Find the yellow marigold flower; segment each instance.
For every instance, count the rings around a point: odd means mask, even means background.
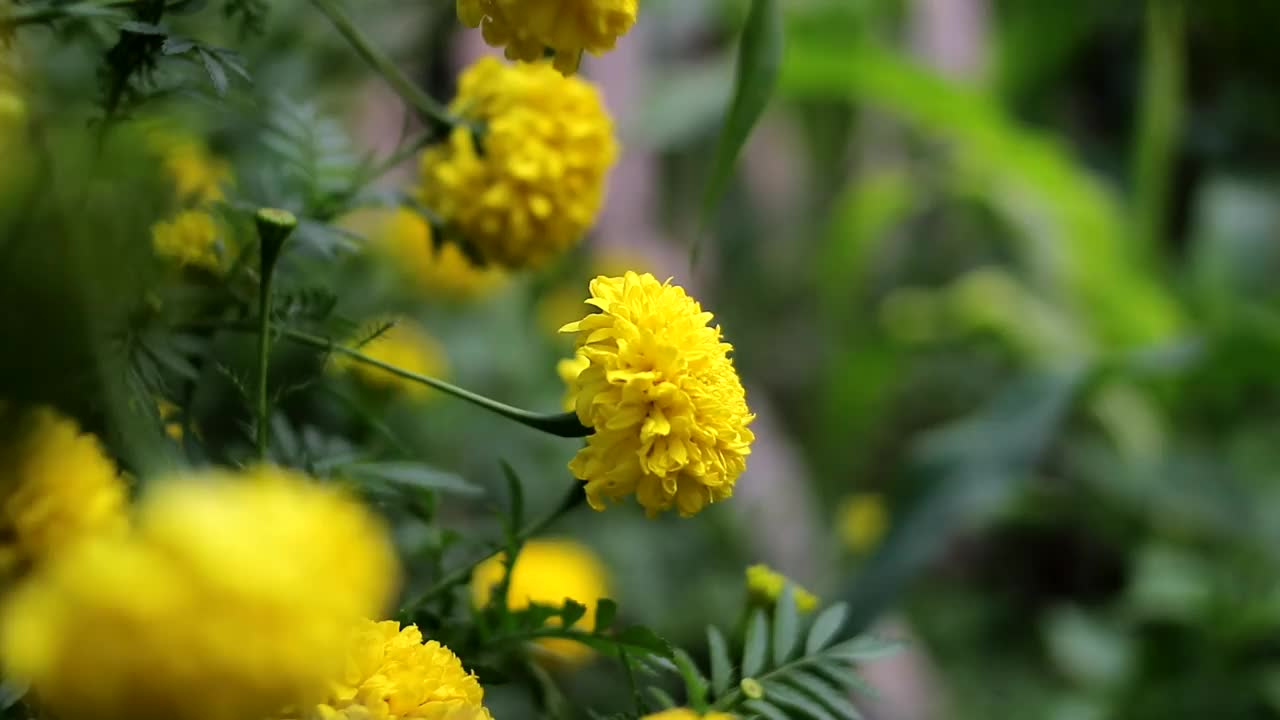
[[[440,377],[447,373],[448,361],[444,350],[437,341],[420,326],[404,318],[399,318],[386,321],[395,323],[388,329],[357,348],[362,354],[387,364],[419,374]],[[396,375],[381,368],[343,355],[334,355],[335,366],[353,373],[357,378],[371,386],[403,392],[416,399],[428,398],[432,391],[428,386]]]
[[[597,510],[604,508],[604,498],[619,499],[633,493],[651,517],[674,506],[682,516],[691,516],[710,503],[729,498],[755,438],[748,425],[754,417],[747,408],[744,389],[729,356],[732,346],[722,341],[720,328],[709,326],[712,316],[678,286],[658,282],[652,275],[627,272],[623,277],[598,277],[590,283],[591,298],[585,302],[599,310],[563,327],[561,332],[577,332],[577,352],[589,363],[570,384],[579,421],[595,430],[569,467],[584,482],[589,502]]]
[[[446,142],[427,149],[421,157],[419,197],[422,203],[433,210],[488,261],[511,269],[540,264],[575,244],[592,225],[604,201],[607,174],[618,153],[611,120],[596,89],[582,80],[562,77],[546,65],[507,65],[494,58],[484,58],[463,73],[451,111],[468,122],[455,128]]]
[[[527,542],[518,555],[512,574],[507,596],[508,607],[519,609],[535,604],[559,606],[568,598],[586,606],[586,613],[574,627],[594,628],[596,602],[609,594],[608,574],[602,562],[588,547],[568,539],[539,539]],[[504,572],[504,554],[498,554],[481,563],[473,572],[471,590],[475,607],[487,606],[493,589],[500,581]],[[591,648],[563,637],[538,640],[538,645],[549,652],[551,656],[572,665],[578,664],[594,656]]]
[[[152,245],[157,255],[171,260],[182,266],[197,267],[216,272],[223,268],[217,223],[211,213],[197,208],[181,212],[171,220],[157,222],[152,228]]]
[[[746,568],[746,578],[748,593],[754,603],[767,606],[773,606],[781,596],[784,588],[790,580],[764,564],[756,564]],[[807,590],[791,582],[797,609],[803,613],[811,612],[817,607],[818,598]]]
[[[674,708],[644,716],[640,720],[734,720],[734,716],[726,713],[716,712],[712,712],[705,715],[701,715],[692,709],[686,708]]]
[[[83,539],[100,534],[121,531],[126,527],[126,489],[117,468],[94,436],[82,432],[75,422],[47,408],[8,413],[0,406],[0,415],[12,434],[0,441],[0,574],[7,574],[32,563],[48,560]]]
[[[460,660],[452,651],[435,641],[424,643],[418,627],[411,625],[402,629],[398,622],[362,620],[352,632],[346,656],[345,669],[325,700],[303,716],[310,720],[492,720],[490,713],[482,706],[483,689],[475,676],[464,669]]]
[[[393,264],[406,279],[425,291],[442,295],[461,298],[477,296],[494,290],[506,281],[506,274],[496,266],[476,266],[455,243],[434,243],[430,224],[418,213],[406,207],[391,208],[370,208],[354,211],[338,221],[339,225],[366,238],[372,250]]]
[[[240,720],[272,716],[289,706],[306,708],[322,700],[332,679],[341,676],[350,628],[361,618],[381,614],[391,596],[397,573],[396,560],[383,525],[357,502],[288,471],[261,466],[240,475],[215,471],[155,485],[140,503],[133,533],[91,538],[52,558],[9,595],[0,610],[0,659],[8,676],[29,681],[43,705],[61,720],[105,719]]]
[[[889,521],[888,513],[883,497],[876,493],[863,493],[853,495],[845,499],[838,508],[836,524],[841,541],[848,550],[856,554],[862,554],[872,549],[878,544],[888,527]]]
[[[614,48],[617,39],[628,31],[636,21],[638,0],[457,0],[457,11],[460,19],[471,28],[479,27],[486,42],[494,48],[504,48],[508,59],[532,62],[542,59],[547,48],[554,51],[554,66],[564,74],[576,72],[583,50],[598,55]]]
[[[148,131],[148,141],[152,150],[159,155],[166,170],[175,185],[177,195],[182,202],[192,204],[203,204],[224,199],[224,187],[230,183],[232,175],[230,165],[224,160],[213,155],[202,142],[186,134],[161,128],[153,128]]]
[[[561,359],[557,365],[557,372],[562,380],[566,385],[566,393],[562,404],[565,411],[573,411],[576,406],[576,394],[573,389],[573,383],[581,373],[590,363],[587,357],[581,354],[577,354],[572,358]]]

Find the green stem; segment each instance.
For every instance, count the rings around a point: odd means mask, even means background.
[[[495,547],[485,554],[449,573],[411,601],[403,605],[401,611],[403,613],[410,609],[419,607],[456,586],[468,581],[476,566],[488,559],[502,548]],[[586,496],[582,486],[575,484],[557,507],[541,519],[522,529],[516,535],[517,542],[522,543],[544,531],[562,517],[585,502]]]
[[[383,78],[409,106],[413,108],[426,120],[435,126],[435,130],[451,128],[457,121],[448,113],[445,107],[422,90],[359,30],[341,8],[336,0],[312,0],[313,4],[329,19],[331,23],[370,67],[380,74]]]
[[[594,430],[582,425],[574,413],[541,414],[514,407],[470,391],[433,377],[412,372],[384,362],[351,348],[336,344],[329,339],[294,330],[280,330],[280,336],[294,342],[329,352],[337,353],[378,368],[394,375],[426,385],[444,393],[463,400],[534,429],[560,437],[585,437]]]
[[[1175,0],[1151,0],[1147,5],[1144,60],[1138,123],[1133,160],[1135,237],[1145,258],[1157,258],[1167,228],[1167,214],[1173,167],[1183,123],[1183,87],[1185,80],[1185,18],[1182,3]]]
[[[285,241],[296,227],[297,222],[293,215],[285,211],[273,209],[262,209],[254,216],[260,240],[260,267],[258,332],[258,353],[256,399],[256,447],[259,460],[265,460],[269,443],[269,430],[270,410],[268,398],[268,372],[270,349],[270,317],[274,271]]]

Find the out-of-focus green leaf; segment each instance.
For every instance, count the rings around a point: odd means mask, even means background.
[[[848,720],[856,720],[861,718],[861,714],[856,708],[843,690],[813,675],[802,673],[788,675],[787,682],[820,703],[832,712],[836,717]]]
[[[769,631],[767,618],[763,610],[758,609],[753,612],[748,625],[745,638],[742,668],[742,677],[751,677],[757,675],[764,667],[769,644]]]
[[[787,660],[794,649],[799,638],[799,615],[796,603],[794,586],[788,583],[783,589],[778,598],[774,616],[772,639],[773,659],[775,665],[781,665]]]
[[[827,710],[823,705],[812,699],[806,694],[785,685],[777,683],[765,683],[765,697],[771,702],[785,706],[791,710],[790,717],[798,717],[811,718],[815,720],[837,720],[836,716]]]
[[[718,697],[726,692],[732,681],[733,677],[732,664],[729,657],[727,644],[722,633],[715,626],[708,626],[707,631],[708,649],[710,657],[711,677],[711,684],[714,695]]]
[[[838,633],[848,614],[848,606],[843,603],[838,603],[824,609],[815,619],[811,627],[805,642],[805,655],[812,655],[826,647],[829,643]]]
[[[456,474],[443,471],[419,463],[398,461],[347,464],[337,469],[335,473],[348,475],[358,480],[381,482],[401,487],[431,490],[467,495],[483,495],[483,489],[467,482]]]

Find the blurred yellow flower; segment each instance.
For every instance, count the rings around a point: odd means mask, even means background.
[[[0,610],[0,659],[8,676],[30,682],[42,705],[61,720],[240,720],[272,716],[288,706],[308,707],[322,700],[332,679],[341,676],[350,628],[361,618],[381,614],[391,597],[399,570],[383,523],[358,503],[293,472],[262,466],[240,474],[215,471],[155,484],[140,503],[133,533],[87,539],[53,558],[8,596]]]
[[[836,525],[840,539],[845,548],[854,554],[863,554],[874,548],[881,540],[889,524],[888,510],[882,496],[876,493],[863,493],[850,496],[844,499],[837,510]]]
[[[573,389],[573,383],[590,362],[585,355],[577,354],[572,358],[561,359],[557,365],[557,373],[566,385],[566,393],[562,404],[565,411],[573,411],[576,406],[576,394]]]
[[[419,199],[488,261],[508,268],[523,268],[544,262],[576,244],[596,219],[604,200],[607,174],[619,153],[611,120],[596,89],[580,79],[562,77],[545,64],[508,66],[495,58],[483,58],[462,74],[458,94],[449,109],[467,122],[455,128],[446,142],[428,148],[421,157]]]
[[[202,209],[183,210],[172,219],[155,223],[152,227],[152,245],[157,255],[175,262],[179,265],[202,268],[214,272],[221,270],[223,265],[217,224],[212,214]]]
[[[560,606],[567,597],[587,607],[586,614],[574,625],[589,630],[594,627],[596,602],[609,596],[608,573],[600,559],[586,546],[567,539],[539,539],[528,541],[519,553],[511,578],[507,596],[508,606],[519,610],[533,604]],[[481,563],[473,572],[471,590],[475,607],[488,605],[493,589],[503,578],[505,554],[498,554]],[[579,664],[593,656],[593,649],[563,637],[538,640],[538,645],[549,652],[551,656],[568,664]]]
[[[423,291],[459,298],[472,297],[490,292],[503,284],[508,277],[501,269],[493,266],[481,267],[472,262],[455,243],[434,243],[430,224],[418,213],[406,207],[360,209],[339,220],[339,225],[366,238],[372,250],[394,265],[406,279]]]
[[[159,155],[167,172],[174,183],[179,200],[186,204],[204,204],[224,199],[224,187],[230,183],[232,175],[230,165],[224,160],[215,156],[197,139],[185,133],[160,127],[153,127],[148,130],[147,137],[150,148]]]
[[[618,38],[627,32],[636,21],[639,0],[457,0],[458,17],[469,27],[480,28],[486,43],[497,48],[505,48],[506,58],[531,62],[542,60],[547,49],[554,51],[554,66],[564,74],[576,72],[583,50],[598,55],[614,48]]]
[[[418,627],[411,625],[402,629],[398,622],[362,620],[350,634],[344,670],[324,701],[300,717],[310,720],[492,720],[492,715],[482,706],[483,689],[475,676],[464,669],[460,660],[452,651],[435,641],[424,643]]]
[[[776,604],[789,580],[788,578],[764,564],[758,564],[747,567],[745,575],[748,593],[753,602],[765,606],[770,607]],[[802,613],[812,612],[817,606],[818,597],[791,581],[797,609]]]
[[[391,327],[367,342],[355,346],[362,354],[384,363],[422,375],[441,377],[447,373],[448,363],[445,351],[437,341],[420,326],[404,318],[393,318],[387,320]],[[431,387],[396,375],[382,368],[342,355],[334,355],[334,362],[336,366],[352,373],[358,378],[369,385],[402,392],[415,399],[423,399],[431,395]]]
[[[114,463],[105,453],[96,437],[82,432],[75,422],[47,408],[7,412],[0,407],[0,415],[10,435],[0,440],[0,575],[6,575],[32,564],[50,559],[74,544],[94,535],[122,531],[127,527],[125,486]]]
[[[579,421],[595,430],[569,467],[584,482],[589,502],[597,510],[604,508],[604,498],[620,499],[632,493],[651,517],[674,506],[681,516],[692,516],[707,504],[731,497],[737,477],[743,472],[754,436],[748,426],[754,417],[747,408],[744,389],[729,356],[732,346],[722,341],[720,329],[709,325],[713,317],[679,287],[657,281],[652,275],[629,273],[622,277],[599,277],[591,282],[588,304],[599,310],[561,329],[577,333],[577,351],[589,364],[569,383]]]
[[[701,715],[692,709],[686,708],[673,708],[661,712],[649,714],[642,717],[641,720],[734,720],[734,716],[726,713],[716,712],[711,712],[705,715]]]

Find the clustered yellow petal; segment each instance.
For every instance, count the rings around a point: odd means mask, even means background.
[[[734,716],[727,713],[716,712],[712,712],[702,715],[694,710],[687,708],[674,708],[643,716],[640,720],[734,720]]]
[[[605,199],[606,177],[618,153],[611,120],[596,89],[580,79],[563,77],[545,64],[510,66],[494,58],[483,58],[463,73],[451,111],[465,121],[453,129],[447,141],[429,148],[421,155],[419,200],[438,214],[449,229],[471,245],[488,262],[513,269],[540,264],[573,246],[593,224]]]
[[[791,583],[797,609],[804,614],[817,608],[818,598],[802,587],[792,582],[786,577],[764,564],[755,564],[746,569],[746,580],[749,597],[755,602],[767,606],[775,605],[787,584]]]
[[[308,720],[493,720],[483,703],[483,690],[475,675],[466,671],[460,660],[452,651],[435,641],[425,642],[416,625],[401,628],[398,622],[363,620],[351,631],[343,673],[333,685],[326,700],[301,715]]]
[[[191,209],[179,212],[174,218],[157,222],[152,227],[152,242],[155,253],[160,257],[169,259],[181,266],[200,268],[216,272],[223,267],[222,249],[219,239],[218,225],[211,213],[202,209]]]
[[[48,408],[7,411],[0,406],[5,432],[0,441],[0,575],[6,575],[51,557],[80,541],[99,534],[119,532],[127,526],[125,486],[113,461],[107,456],[96,437],[82,432],[75,422]]]
[[[238,475],[217,471],[156,483],[140,503],[131,533],[87,539],[52,558],[7,596],[0,610],[0,659],[7,676],[30,682],[42,705],[61,720],[164,718],[168,720],[240,720],[273,716],[287,706],[304,707],[322,700],[332,679],[340,675],[350,627],[360,619],[384,612],[399,571],[384,525],[358,503],[293,472],[261,466]]]
[[[622,277],[598,277],[590,283],[591,298],[585,302],[599,310],[561,329],[577,333],[577,352],[588,364],[569,384],[579,422],[595,430],[569,467],[584,482],[591,506],[602,510],[605,498],[620,499],[632,493],[651,517],[674,506],[682,516],[692,516],[709,503],[730,498],[736,479],[743,472],[754,436],[748,426],[754,417],[748,409],[742,384],[729,356],[732,346],[722,341],[720,328],[708,325],[713,316],[677,286],[657,281],[652,275],[628,272]]]
[[[639,0],[457,0],[458,17],[468,26],[480,28],[486,43],[497,48],[504,48],[508,59],[532,62],[542,59],[547,49],[554,51],[554,66],[564,74],[576,72],[583,50],[598,55],[614,48],[618,38],[626,33],[636,21]]]
[[[229,163],[213,155],[203,143],[188,134],[161,127],[155,127],[148,130],[147,139],[152,151],[158,154],[165,169],[174,183],[178,199],[185,204],[200,205],[218,201],[224,199],[224,187],[230,183],[232,175]]]
[[[511,576],[507,597],[508,607],[521,609],[533,604],[560,606],[568,598],[586,606],[586,612],[576,625],[589,629],[594,626],[597,601],[609,596],[609,577],[604,564],[590,548],[580,543],[565,539],[535,539],[527,542],[520,551]],[[483,607],[488,604],[494,587],[500,582],[505,571],[505,554],[498,554],[481,563],[473,572],[471,590],[475,607]],[[549,638],[538,641],[538,645],[549,653],[550,657],[571,665],[580,663],[594,656],[591,648],[566,638]]]
[[[391,326],[365,343],[356,338],[353,343],[362,354],[386,364],[419,374],[440,377],[446,374],[448,366],[445,350],[423,327],[405,318],[389,318],[381,321]],[[345,355],[334,355],[335,366],[352,373],[363,382],[371,386],[402,392],[415,399],[429,398],[433,390],[424,384],[398,376],[380,367],[356,360]]]

